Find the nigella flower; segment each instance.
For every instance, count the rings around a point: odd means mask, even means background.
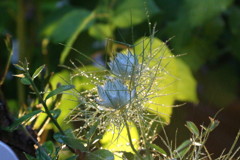
[[[109,64],[109,66],[113,74],[126,78],[128,78],[137,73],[138,73],[138,70],[139,66],[137,57],[130,52],[128,52],[128,54],[117,53],[117,54],[114,60],[112,60]]]
[[[135,90],[131,91],[131,94],[128,89],[120,80],[116,79],[117,80],[109,80],[103,85],[105,86],[99,86],[97,87],[100,100],[97,100],[99,104],[108,108],[118,109],[122,107],[127,105],[133,99],[135,94]]]

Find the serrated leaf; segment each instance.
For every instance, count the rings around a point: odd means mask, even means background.
[[[45,67],[45,65],[43,65],[39,67],[34,73],[32,77],[33,81],[37,76],[38,78],[38,76],[42,71]]]
[[[193,122],[189,121],[187,121],[186,124],[186,126],[190,131],[192,133],[196,136],[199,136],[199,131],[197,127]]]
[[[21,66],[18,64],[13,64],[15,68],[19,69],[17,70],[25,71],[25,69]]]
[[[87,160],[114,160],[114,156],[113,153],[107,150],[101,149],[102,150],[97,150],[93,152],[88,153],[86,157]]]
[[[154,144],[150,144],[150,148],[151,147],[157,151],[162,155],[165,157],[167,156],[167,153],[160,147]]]
[[[7,126],[7,130],[11,131],[15,129],[16,129],[17,125],[18,126],[25,121],[40,113],[41,112],[43,111],[41,110],[37,110],[35,111],[34,111],[21,117],[15,121],[14,122],[13,124],[8,127]]]
[[[27,85],[31,85],[31,82],[28,78],[24,77],[25,78],[21,78],[21,80],[20,80],[22,84]]]
[[[63,85],[61,86],[56,89],[52,91],[46,96],[45,100],[46,100],[51,97],[61,93],[64,91],[66,91],[74,88],[74,85]]]
[[[60,143],[65,144],[71,147],[71,148],[78,149],[82,151],[86,151],[86,149],[84,145],[83,145],[81,140],[73,137],[68,137],[70,136],[63,135],[60,133],[55,133],[57,134],[53,134],[55,135],[53,136],[56,141]]]

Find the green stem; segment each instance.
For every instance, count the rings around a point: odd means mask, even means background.
[[[50,118],[54,124],[58,129],[61,133],[61,134],[65,135],[62,129],[56,120],[52,115],[49,110],[38,89],[35,84],[31,78],[31,77],[27,72],[26,76],[30,81],[33,88],[36,94],[39,99],[41,104],[42,104],[44,108],[46,113],[47,113],[48,117],[50,117]]]
[[[66,135],[65,134],[61,127],[58,123],[57,121],[52,115],[45,102],[38,89],[32,79],[29,73],[28,72],[24,75],[27,76],[25,77],[29,79],[34,90],[36,94],[39,99],[41,104],[42,104],[44,108],[46,113],[51,120],[58,129],[62,135]],[[74,149],[73,149],[69,146],[67,144],[67,146],[71,152],[75,153]]]
[[[133,144],[130,132],[129,125],[128,124],[125,116],[123,112],[123,117],[126,128],[127,129],[127,133],[129,141],[131,148],[138,157],[139,159],[143,160],[143,159],[139,153],[135,148]]]
[[[16,23],[17,21],[17,26],[16,30],[18,42],[19,42],[19,60],[23,60],[23,58],[27,57],[26,52],[27,54],[26,45],[26,29],[25,12],[26,8],[25,10],[26,5],[24,1],[25,0],[17,0],[17,4],[18,8],[16,19],[17,17]],[[17,85],[18,91],[17,93],[19,106],[22,107],[24,103],[25,99],[25,88],[18,80]],[[17,73],[20,74],[20,72]]]

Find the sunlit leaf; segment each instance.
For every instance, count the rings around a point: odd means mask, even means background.
[[[113,151],[122,151],[135,153],[132,150],[132,149],[129,144],[129,140],[128,138],[127,131],[126,127],[120,128],[119,129],[116,127],[112,125],[110,126],[109,126],[103,137],[100,141],[103,147],[104,148]],[[130,129],[130,131],[134,147],[137,148],[139,147],[139,137],[138,132],[136,126],[132,123],[128,122]]]
[[[167,153],[160,147],[154,144],[150,144],[150,147],[157,151],[158,152],[165,157],[167,156]]]
[[[45,67],[45,65],[40,66],[37,70],[36,70],[32,76],[32,79],[35,79],[37,76],[38,78],[38,76],[42,71]]]
[[[17,70],[25,71],[25,69],[21,66],[18,64],[13,64],[15,68],[19,69]]]
[[[196,89],[196,82],[190,70],[184,62],[179,59],[175,58],[166,44],[159,40],[160,39],[155,38],[151,40],[148,38],[143,38],[134,43],[138,45],[136,45],[135,50],[136,54],[141,54],[144,50],[144,55],[147,57],[151,50],[156,54],[155,59],[159,58],[159,62],[154,60],[150,62],[150,68],[159,63],[164,70],[164,71],[159,72],[157,76],[163,78],[158,82],[158,86],[155,86],[155,88],[159,88],[159,91],[156,91],[152,94],[158,95],[162,95],[155,98],[151,99],[151,101],[145,105],[149,108],[149,111],[159,115],[168,123],[170,122],[170,118],[172,111],[172,107],[174,104],[175,100],[182,100],[186,101],[197,102]]]
[[[56,89],[52,91],[46,96],[45,100],[46,100],[51,97],[61,93],[64,91],[66,91],[74,88],[76,86],[72,85],[62,85]]]

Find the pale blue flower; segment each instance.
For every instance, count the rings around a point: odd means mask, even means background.
[[[109,64],[110,70],[111,68],[112,73],[118,76],[120,76],[124,78],[128,78],[137,73],[138,73],[138,70],[139,66],[137,57],[130,52],[128,52],[128,54],[117,53],[117,54],[114,60],[112,60]]]
[[[105,86],[99,86],[97,87],[100,100],[97,100],[99,104],[105,107],[109,108],[118,109],[124,106],[125,106],[134,98],[135,92],[134,90],[130,93],[128,89],[120,80],[116,79],[117,80],[109,80],[103,85]]]

